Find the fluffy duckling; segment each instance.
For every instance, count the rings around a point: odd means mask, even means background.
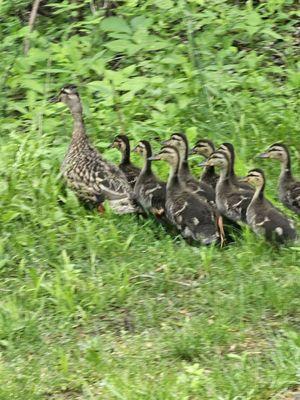
[[[143,156],[144,158],[144,164],[140,174],[137,179],[135,184],[134,191],[136,198],[138,202],[145,210],[150,212],[154,214],[155,216],[160,217],[164,214],[165,207],[166,191],[166,184],[160,180],[156,177],[152,170],[151,163],[152,150],[149,142],[145,140],[141,140],[138,144],[133,151]]]
[[[214,166],[220,168],[220,177],[216,186],[216,205],[220,213],[235,222],[246,221],[246,210],[253,196],[253,190],[241,190],[232,179],[231,166],[227,153],[218,150],[210,156],[206,162],[199,164],[202,166]]]
[[[116,166],[104,159],[102,156],[90,142],[86,133],[84,124],[82,107],[80,97],[76,85],[71,84],[63,87],[60,91],[57,97],[50,100],[52,103],[61,102],[65,103],[69,108],[73,118],[74,123],[71,143],[65,156],[61,169],[68,186],[76,193],[78,197],[86,203],[96,206],[99,212],[104,212],[103,202],[107,199],[113,211],[119,214],[132,213],[137,211],[137,207],[134,202],[132,190],[123,172]]]
[[[173,133],[169,139],[163,142],[163,145],[168,145],[176,147],[179,153],[180,158],[179,175],[182,183],[186,184],[186,185],[190,190],[203,198],[207,201],[211,203],[215,202],[215,194],[213,188],[205,182],[199,181],[193,177],[190,171],[188,161],[189,147],[187,138],[184,133]]]
[[[238,188],[243,190],[244,189],[248,191],[253,191],[252,187],[246,183],[242,181],[242,178],[236,176],[235,171],[235,153],[234,146],[230,143],[226,142],[221,144],[218,150],[220,150],[226,153],[230,162],[230,170],[231,182]]]
[[[281,143],[276,143],[268,148],[266,152],[259,155],[259,157],[263,158],[267,158],[276,159],[280,161],[281,165],[281,171],[279,179],[279,198],[282,203],[287,207],[299,215],[300,215],[300,181],[296,181],[296,180],[293,176],[291,166],[291,160],[289,152],[287,146]]]
[[[170,167],[170,172],[167,184],[166,203],[166,213],[168,218],[177,228],[181,233],[184,238],[196,241],[206,245],[218,242],[220,237],[217,227],[214,211],[210,204],[203,200],[198,196],[190,191],[181,181],[179,173],[180,167],[180,155],[177,149],[173,146],[165,145],[157,155],[149,159],[152,160],[163,160],[169,163]]]
[[[208,159],[213,152],[215,151],[215,147],[212,141],[205,139],[201,139],[196,142],[195,146],[191,149],[190,154],[198,154]],[[205,166],[202,174],[200,180],[205,183],[215,188],[220,175],[216,174],[214,166]]]
[[[265,181],[265,177],[263,171],[260,169],[252,169],[248,173],[248,175],[243,179],[255,187],[255,192],[251,201],[247,209],[246,216],[247,222],[256,234],[261,234],[265,236],[267,240],[274,241],[281,243],[290,242],[296,240],[296,231],[294,227],[293,222],[268,202],[264,197]]]
[[[122,156],[121,163],[120,161],[119,167],[124,173],[128,181],[132,188],[134,188],[134,186],[139,175],[141,171],[141,169],[135,166],[131,163],[130,156],[130,145],[129,138],[125,135],[119,135],[117,136],[116,136],[113,142],[110,147],[111,148],[116,148],[121,152]]]

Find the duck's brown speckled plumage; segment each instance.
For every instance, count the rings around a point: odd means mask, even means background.
[[[119,168],[106,160],[102,156],[91,144],[86,134],[83,119],[81,102],[75,85],[66,85],[60,92],[56,101],[62,101],[68,105],[72,114],[74,120],[74,124],[71,143],[65,156],[62,166],[62,173],[69,187],[75,191],[79,198],[85,202],[98,206],[107,199],[113,211],[120,214],[127,213],[131,213],[136,211],[136,206],[133,200],[133,194],[124,174]]]

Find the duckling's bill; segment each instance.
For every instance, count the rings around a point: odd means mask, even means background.
[[[203,161],[197,164],[197,165],[201,167],[204,167],[209,166],[208,162],[207,161]]]
[[[159,154],[155,155],[154,155],[148,158],[149,161],[161,160],[161,158]]]
[[[261,158],[269,158],[269,153],[265,152],[260,154],[256,157]]]

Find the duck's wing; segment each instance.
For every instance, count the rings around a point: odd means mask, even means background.
[[[134,186],[141,171],[141,169],[131,164],[127,165],[124,165],[120,164],[120,168],[124,173],[131,187],[135,187]]]
[[[244,222],[246,219],[246,213],[247,207],[248,207],[253,196],[253,192],[242,191],[240,192],[233,192],[228,194],[225,199],[224,204],[225,208],[233,214],[240,217]]]
[[[168,209],[168,214],[171,213],[171,219],[185,238],[190,238],[194,240],[203,242],[204,244],[208,244],[214,242],[220,237],[216,225],[214,212],[211,206],[204,201],[202,201],[195,195],[184,191],[181,196],[176,197]]]
[[[191,178],[186,181],[186,185],[189,190],[194,194],[201,197],[202,198],[206,201],[212,204],[215,200],[215,193],[214,189],[210,185],[205,182],[201,181],[202,180],[198,181],[193,177],[189,177]]]
[[[143,181],[139,186],[137,193],[137,200],[141,202],[145,208],[162,211],[165,207],[166,187],[164,183],[158,180],[152,175],[151,175]]]
[[[271,240],[275,239],[280,242],[286,237],[291,239],[296,236],[295,228],[292,220],[288,219],[281,211],[276,208],[271,206],[268,204],[265,208],[261,215],[256,215],[257,224],[265,229],[265,234],[267,238]]]
[[[92,176],[93,186],[96,191],[104,193],[105,197],[109,200],[115,200],[124,198],[128,198],[131,196],[132,190],[128,182],[124,173],[116,166],[110,163],[106,162],[102,162],[100,165],[98,162],[97,168],[93,171]]]

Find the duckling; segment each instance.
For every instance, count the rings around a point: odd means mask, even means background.
[[[281,171],[279,179],[279,198],[282,203],[287,207],[299,215],[300,215],[300,181],[296,181],[296,180],[293,176],[291,166],[291,160],[289,152],[287,146],[281,143],[275,143],[268,148],[266,152],[259,155],[259,157],[264,158],[278,159],[281,163]]]
[[[182,183],[185,183],[188,188],[194,193],[196,193],[210,203],[214,203],[215,199],[215,195],[214,191],[212,187],[206,183],[198,180],[194,178],[190,172],[188,161],[189,147],[187,138],[184,133],[175,133],[171,135],[170,139],[166,140],[162,145],[170,145],[176,147],[178,151],[180,156],[180,160],[179,175]]]
[[[244,180],[255,186],[255,192],[251,201],[247,209],[246,216],[247,222],[256,234],[263,234],[267,240],[274,241],[281,243],[290,242],[295,240],[297,235],[292,221],[288,219],[285,215],[265,200],[264,194],[265,184],[265,175],[261,169],[251,169],[248,173]]]
[[[76,85],[71,84],[63,87],[60,91],[57,97],[53,98],[50,102],[63,102],[68,106],[72,115],[74,121],[72,139],[61,168],[63,176],[68,186],[73,189],[79,198],[85,202],[97,207],[99,212],[104,212],[103,202],[107,199],[112,210],[119,214],[132,213],[137,211],[137,207],[134,203],[132,190],[123,172],[116,166],[105,160],[102,156],[91,144],[85,130],[81,101]]]
[[[163,160],[168,162],[170,166],[170,172],[167,184],[166,201],[166,213],[168,218],[178,229],[183,237],[187,239],[196,241],[206,245],[216,243],[220,237],[215,219],[214,211],[210,204],[203,200],[198,196],[190,191],[181,180],[179,172],[180,168],[180,155],[177,149],[173,146],[165,145],[158,154],[150,158],[150,160]]]
[[[134,186],[139,175],[141,171],[141,169],[135,166],[131,163],[130,156],[130,143],[128,137],[125,135],[120,135],[116,136],[113,142],[110,147],[111,148],[116,148],[122,153],[122,157],[121,162],[119,165],[120,170],[124,173],[131,187],[134,188]]]
[[[218,150],[224,151],[227,155],[230,162],[230,168],[231,182],[238,188],[242,190],[252,191],[254,192],[252,187],[246,183],[242,181],[242,178],[236,176],[235,171],[235,153],[234,146],[230,143],[225,142],[221,144]]]
[[[235,222],[246,221],[246,210],[253,196],[253,190],[240,189],[232,179],[231,166],[227,153],[218,150],[212,154],[206,162],[199,164],[202,166],[215,166],[221,168],[219,179],[216,186],[216,204],[218,211],[224,216]]]
[[[165,209],[166,189],[166,184],[160,180],[156,177],[152,170],[151,163],[152,149],[150,143],[145,140],[141,140],[138,144],[133,151],[140,154],[144,157],[144,165],[139,176],[135,184],[134,191],[136,198],[138,202],[146,211],[150,211],[152,213],[157,217],[161,217],[164,213]]]
[[[203,156],[207,159],[209,158],[211,154],[215,151],[215,147],[212,141],[205,139],[201,139],[196,142],[195,146],[191,149],[190,154],[198,154]],[[216,174],[214,166],[206,166],[201,176],[200,180],[205,183],[211,186],[215,189],[219,176],[220,175]]]

